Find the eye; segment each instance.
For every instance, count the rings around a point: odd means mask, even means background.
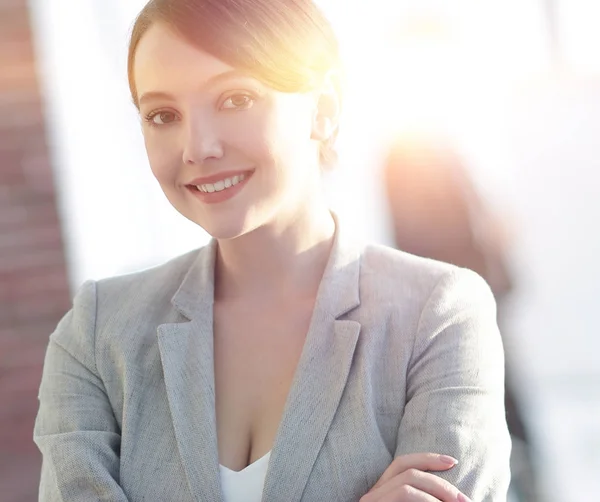
[[[145,120],[152,125],[160,126],[169,124],[175,121],[176,117],[175,113],[167,111],[159,111],[157,112],[152,112],[146,116]]]
[[[226,99],[221,106],[221,109],[234,110],[245,110],[251,108],[255,101],[254,97],[248,94],[235,94]]]

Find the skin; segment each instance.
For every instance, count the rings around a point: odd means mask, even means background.
[[[171,204],[186,217],[207,231],[218,243],[215,277],[215,375],[217,430],[220,462],[238,471],[262,456],[271,448],[312,313],[317,291],[330,251],[335,225],[322,191],[319,143],[329,137],[338,122],[339,99],[331,85],[308,93],[280,93],[176,36],[167,26],[157,23],[142,37],[135,56],[134,73],[145,144],[152,171]],[[458,490],[442,479],[424,471],[445,470],[453,467],[435,454],[404,455],[395,460],[361,502],[460,501]],[[232,198],[209,205],[190,188],[191,180],[233,171],[246,171],[248,179]]]

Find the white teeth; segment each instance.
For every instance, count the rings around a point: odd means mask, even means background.
[[[213,184],[208,184],[196,185],[197,189],[202,192],[207,193],[219,192],[237,184],[245,179],[245,175],[237,175],[231,178],[227,178],[219,181]]]

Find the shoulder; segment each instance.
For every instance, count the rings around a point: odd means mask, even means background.
[[[443,262],[418,256],[381,245],[369,244],[364,247],[361,254],[361,270],[360,277],[361,301],[369,302],[373,305],[392,306],[394,311],[399,308],[405,313],[411,312],[419,316],[428,306],[437,312],[464,308],[477,303],[478,308],[482,306],[495,309],[495,302],[489,286],[481,276],[471,270]]]
[[[457,281],[461,282],[478,283],[482,287],[486,286],[485,281],[473,271],[447,263],[414,255],[409,253],[378,244],[369,244],[363,247],[361,255],[361,279],[365,286],[371,286],[390,293],[409,293],[413,296],[422,296],[429,297],[436,287],[443,287]]]
[[[175,316],[171,303],[171,299],[198,255],[199,249],[171,260],[164,264],[138,272],[97,281],[88,280],[80,286],[73,300],[73,306],[63,317],[52,334],[51,339],[82,360],[86,360],[90,367],[94,366],[91,347],[97,346],[97,340],[107,333],[110,339],[119,339],[123,337],[111,335],[128,333],[137,334],[150,330],[161,322],[167,321]]]
[[[481,276],[471,270],[434,260],[422,258],[408,253],[381,246],[372,245],[364,248],[361,263],[361,299],[368,303],[367,311],[375,314],[382,324],[395,333],[392,339],[402,342],[412,339],[412,361],[421,361],[423,354],[438,354],[439,357],[431,357],[424,371],[429,372],[441,368],[442,373],[449,368],[461,368],[467,372],[474,368],[481,373],[481,378],[496,378],[501,370],[503,359],[503,349],[496,319],[496,303],[490,287]],[[446,358],[444,354],[453,353],[453,358]]]
[[[136,319],[149,322],[153,319],[160,319],[168,316],[172,309],[171,301],[189,271],[195,263],[203,247],[174,258],[163,264],[136,272],[94,281],[88,281],[81,286],[74,300],[74,308],[81,310],[83,305],[87,310],[95,312],[96,324],[99,329],[106,324],[112,325],[121,321]]]
[[[103,279],[97,282],[98,295],[102,298],[110,298],[114,301],[121,299],[137,299],[141,300],[148,297],[153,297],[157,299],[161,297],[172,297],[201,251],[197,249],[172,259],[163,264],[132,273]]]

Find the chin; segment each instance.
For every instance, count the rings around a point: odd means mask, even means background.
[[[211,218],[209,222],[205,217],[202,220],[189,218],[194,222],[204,229],[212,238],[219,240],[230,240],[235,239],[249,233],[255,229],[245,218],[237,216],[239,217],[219,218]]]

